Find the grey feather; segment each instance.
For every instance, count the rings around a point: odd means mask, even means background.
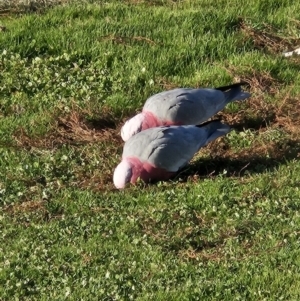
[[[152,112],[160,121],[167,122],[178,124],[195,125],[206,121],[226,106],[229,102],[240,99],[245,99],[251,96],[250,94],[241,90],[241,86],[244,83],[240,83],[224,87],[220,87],[215,89],[205,88],[200,89],[184,88],[179,88],[168,91],[165,91],[154,95],[147,100],[142,110]]]
[[[246,82],[238,82],[240,83],[236,83],[225,86],[216,87],[215,89],[217,90],[224,91],[222,92],[229,90],[229,89],[233,89],[235,87],[248,86],[250,85]]]
[[[130,157],[138,157],[142,162],[146,161],[153,165],[171,172],[176,172],[188,163],[199,149],[218,137],[224,135],[230,131],[230,127],[218,121],[213,121],[198,127],[193,125],[183,126],[165,126],[148,129],[141,132],[130,138],[125,144],[123,151],[123,158]]]
[[[228,91],[225,91],[224,93],[226,101],[226,105],[227,104],[233,101],[238,100],[243,100],[249,98],[251,96],[250,93],[242,91],[241,87],[239,86],[237,86],[232,88]]]

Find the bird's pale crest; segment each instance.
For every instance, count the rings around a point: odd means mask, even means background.
[[[125,160],[123,160],[116,168],[114,172],[113,179],[114,184],[116,188],[120,189],[124,188],[126,184],[130,182],[132,174],[132,167],[130,163]]]
[[[121,130],[121,136],[123,140],[123,141],[127,141],[128,139],[136,134],[142,130],[142,125],[145,118],[144,114],[142,113],[140,113],[135,116],[127,121],[126,122],[123,126]]]

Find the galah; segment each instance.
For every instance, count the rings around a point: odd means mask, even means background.
[[[186,88],[178,88],[156,94],[147,99],[141,112],[126,122],[121,130],[121,135],[123,140],[126,141],[131,137],[140,132],[146,129],[166,125],[197,125],[206,121],[215,114],[221,110],[229,103],[236,100],[243,100],[248,98],[251,96],[249,93],[242,91],[241,86],[246,84],[244,83],[238,83],[227,86],[214,88],[202,88],[198,89]]]
[[[170,178],[190,161],[196,152],[202,147],[206,145],[213,140],[228,133],[231,130],[229,126],[218,121],[211,121],[201,125],[165,126],[151,128],[140,132],[129,139],[124,145],[121,163],[116,168],[113,177],[113,181],[116,188],[121,189],[129,182],[134,184],[139,178],[145,182],[149,182],[152,180],[166,180]]]

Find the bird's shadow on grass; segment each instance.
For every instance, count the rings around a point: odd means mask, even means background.
[[[242,122],[234,122],[231,124],[231,128],[236,130],[239,131],[243,131],[244,129],[259,130],[263,129],[267,127],[271,124],[273,124],[276,119],[276,115],[272,112],[270,112],[267,116],[261,117],[251,117],[251,116],[244,118]]]
[[[283,143],[276,143],[273,152],[267,156],[257,153],[253,153],[253,150],[248,153],[243,152],[243,155],[233,158],[228,154],[224,157],[206,158],[202,158],[192,163],[176,175],[175,180],[179,179],[184,182],[194,176],[202,178],[215,177],[219,175],[223,175],[229,177],[240,177],[245,175],[258,174],[267,171],[272,171],[282,165],[286,164],[294,159],[298,160],[300,157],[300,140],[293,141],[292,139]]]
[[[86,120],[86,124],[88,127],[89,128],[97,130],[110,129],[116,129],[117,125],[115,120],[111,118],[89,118]]]

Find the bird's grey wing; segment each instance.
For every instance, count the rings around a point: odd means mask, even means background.
[[[167,117],[177,122],[181,122],[183,124],[187,124],[196,125],[206,121],[219,111],[225,107],[225,101],[224,92],[213,89],[191,89],[190,91],[181,94],[177,96],[177,102],[175,106],[171,106],[167,112]]]
[[[147,150],[149,146],[149,143],[151,143],[156,140],[160,133],[159,131],[155,132],[150,129],[148,129],[138,133],[130,138],[131,139],[127,140],[123,148],[123,152],[122,156],[123,158],[128,157],[134,157],[143,158],[145,155],[145,150]]]
[[[143,162],[148,162],[153,165],[171,172],[177,172],[178,170],[189,162],[197,151],[211,141],[219,137],[224,135],[230,131],[230,127],[218,121],[213,121],[201,126],[186,125],[188,126],[165,126],[147,129],[137,134],[131,138],[125,143],[123,151],[123,157],[138,157]]]
[[[178,88],[171,90],[162,92],[154,95],[147,99],[147,100],[144,105],[143,110],[143,111],[147,111],[152,113],[160,120],[164,122],[168,122],[172,123],[173,121],[171,115],[170,117],[168,113],[170,109],[170,108],[178,106],[178,102],[179,102],[178,96],[186,93],[193,89],[185,88]]]
[[[161,120],[177,124],[194,125],[199,124],[207,120],[219,111],[225,107],[225,100],[224,93],[221,91],[213,89],[201,89],[179,88],[157,94],[149,98],[146,102],[143,110],[149,111],[153,113]]]
[[[157,167],[164,169],[171,172],[176,172],[190,161],[196,152],[206,143],[207,137],[207,133],[204,129],[200,129],[193,126],[174,126],[170,127],[165,127],[160,129],[161,134],[159,138],[151,141],[143,154],[143,159]]]

